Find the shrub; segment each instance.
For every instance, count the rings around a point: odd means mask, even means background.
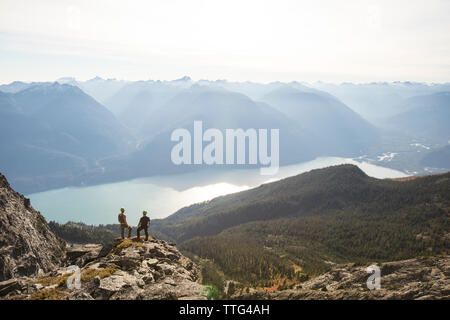
[[[33,283],[37,283],[42,285],[45,286],[49,286],[56,285],[59,287],[61,287],[65,285],[68,278],[72,275],[73,275],[73,272],[69,272],[59,276],[58,276],[50,277],[52,276],[39,278],[37,280],[33,281]]]
[[[34,293],[31,295],[30,299],[35,300],[63,300],[67,297],[66,296],[60,289],[56,288],[52,288],[48,289],[44,289]]]
[[[118,245],[113,248],[113,252],[116,253],[120,251],[122,249],[129,247],[133,245],[138,247],[142,247],[143,245],[143,243],[138,241],[134,241],[131,239],[127,238],[123,240],[118,244]]]
[[[103,269],[99,269],[89,268],[84,271],[81,275],[81,280],[85,282],[87,282],[91,280],[97,276],[101,279],[108,277],[114,274],[118,269],[119,268],[115,265],[111,265]]]
[[[205,286],[205,288],[207,291],[207,292],[206,296],[208,300],[218,300],[219,298],[219,292],[216,286],[212,285],[207,285],[209,286]]]

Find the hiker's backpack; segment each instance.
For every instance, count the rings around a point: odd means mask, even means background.
[[[121,212],[118,216],[119,223],[124,224],[125,222],[125,215],[122,213]]]

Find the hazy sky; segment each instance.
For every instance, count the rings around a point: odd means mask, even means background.
[[[141,79],[172,79],[187,75],[195,79],[223,79],[243,81],[248,80],[263,82],[276,81],[352,81],[356,82],[405,80],[435,82],[450,81],[450,0],[390,0],[386,1],[364,0],[273,0],[163,0],[159,1],[67,0],[0,0],[0,84],[15,80],[36,81],[52,80],[64,76],[73,76],[82,80],[97,76],[132,80]]]

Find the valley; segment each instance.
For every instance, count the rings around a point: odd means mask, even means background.
[[[291,297],[341,298],[331,277],[374,263],[382,265],[401,261],[401,268],[411,271],[410,265],[421,265],[423,259],[432,259],[434,265],[445,265],[449,247],[450,163],[447,150],[450,134],[447,123],[450,102],[445,85],[393,83],[388,85],[366,84],[364,88],[345,85],[338,87],[276,82],[267,84],[196,80],[185,77],[173,81],[124,81],[96,78],[82,82],[69,77],[55,82],[26,83],[18,82],[0,86],[0,168],[14,189],[26,194],[42,219],[49,221],[48,227],[38,227],[54,241],[110,247],[120,233],[117,217],[118,208],[125,207],[130,225],[136,226],[141,210],[148,210],[152,223],[149,231],[160,241],[176,244],[182,254],[199,267],[193,279],[217,293],[217,297],[272,299]],[[270,146],[272,160],[278,160],[270,175],[261,174],[264,168],[254,158],[264,149],[268,158],[268,146],[258,145],[256,149],[238,149],[228,150],[235,160],[207,143],[225,138],[211,132],[244,132],[242,143],[251,142],[251,134],[262,128],[277,131],[278,144]],[[116,292],[90,291],[85,295],[106,298],[120,294]],[[180,129],[192,135],[182,141],[171,138]],[[350,285],[347,294],[361,298],[369,297]],[[372,99],[376,93],[385,104],[375,111]],[[178,154],[182,161],[173,161],[172,153],[177,143],[182,144]],[[416,288],[408,287],[401,297],[409,296]],[[330,294],[316,293],[316,288],[330,290]],[[201,136],[195,135],[199,122],[202,127]],[[190,283],[198,296],[200,287]],[[426,280],[439,282],[442,275]],[[129,298],[140,290],[127,292]]]
[[[227,277],[254,286],[270,287],[279,278],[297,282],[309,277],[321,274],[337,263],[383,261],[406,259],[420,255],[446,254],[449,247],[449,174],[431,176],[405,181],[370,178],[354,165],[341,165],[312,171],[228,196],[217,198],[211,201],[187,207],[162,220],[153,221],[152,229],[166,235],[175,241],[184,252],[194,258],[210,259]]]

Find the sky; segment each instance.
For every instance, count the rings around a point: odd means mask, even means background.
[[[174,79],[187,75],[194,79],[269,82],[273,81],[342,82],[402,81],[450,82],[450,0],[397,0],[393,1],[357,0],[338,1],[334,0],[221,0],[128,0],[124,1],[104,0],[0,0],[0,83],[8,83],[15,80],[30,81],[50,81],[69,76],[85,81],[96,76],[129,80]]]

